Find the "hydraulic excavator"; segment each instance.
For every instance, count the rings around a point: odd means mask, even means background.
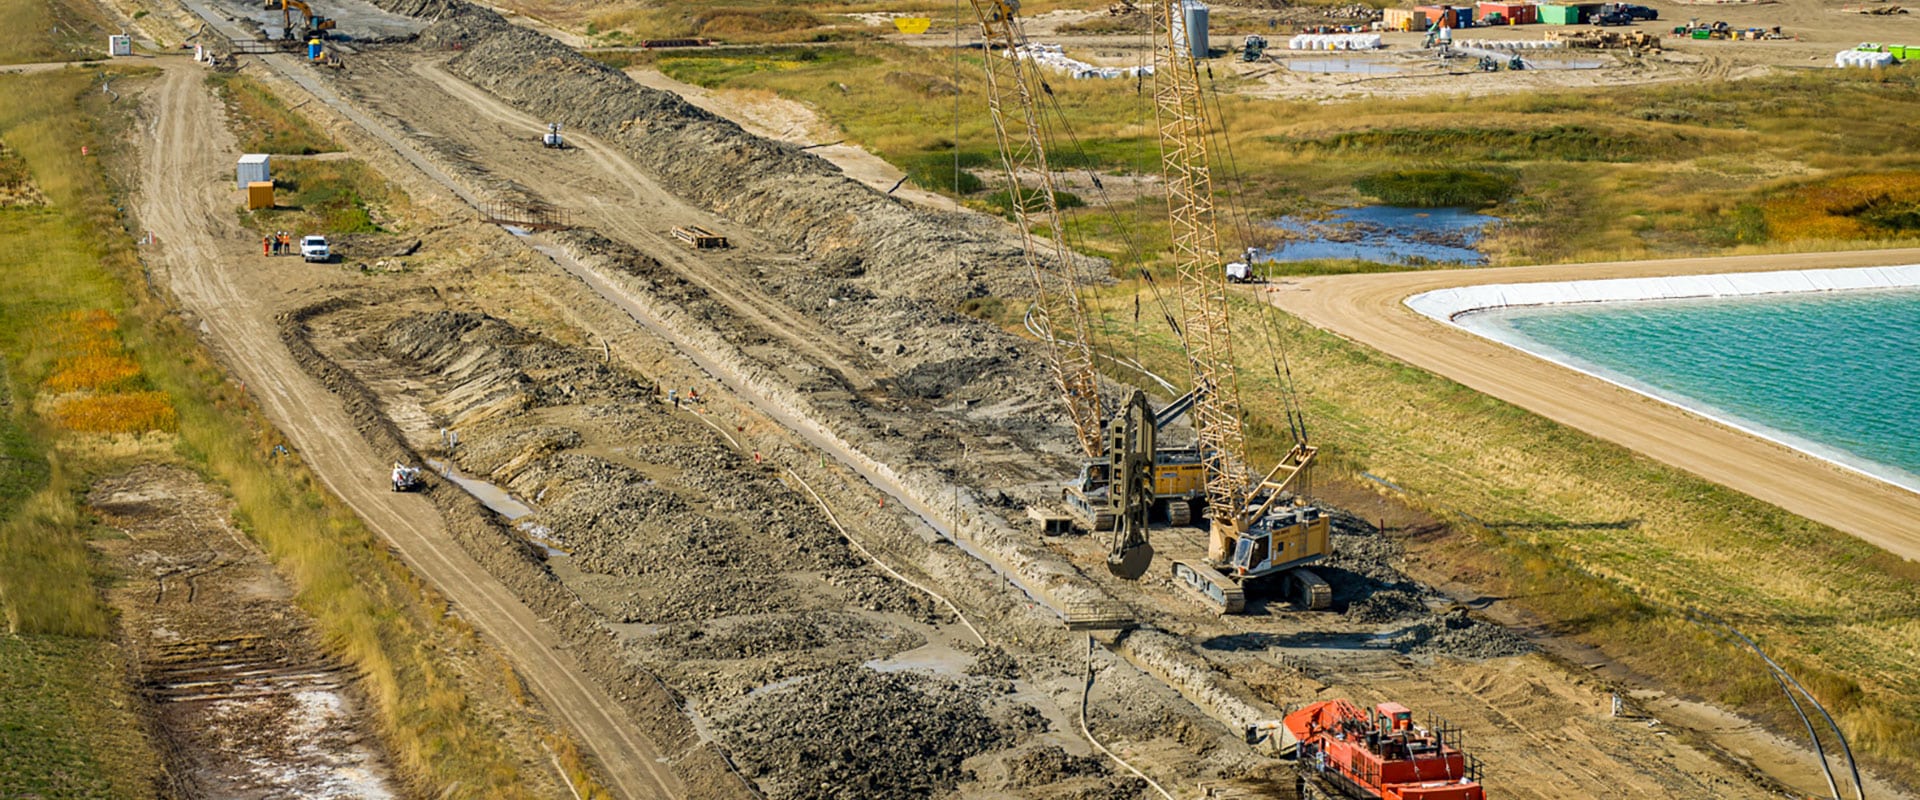
[[[1245,609],[1247,588],[1271,582],[1283,582],[1285,595],[1300,607],[1318,610],[1330,606],[1332,587],[1306,567],[1331,554],[1330,519],[1324,510],[1303,502],[1301,495],[1318,448],[1312,445],[1288,378],[1281,380],[1294,447],[1257,481],[1249,470],[1231,328],[1228,279],[1221,248],[1210,148],[1213,134],[1199,64],[1185,40],[1182,0],[1154,0],[1155,94],[1172,241],[1185,315],[1183,333],[1197,391],[1192,412],[1205,473],[1209,536],[1204,561],[1174,561],[1174,583],[1183,585],[1221,614],[1237,613]]]
[[[265,0],[264,6],[265,10],[283,10],[283,40],[304,41],[311,37],[324,36],[322,32],[336,28],[335,20],[319,16],[304,0]],[[296,8],[301,13],[298,22],[304,27],[297,33],[293,27],[296,21],[293,13]]]
[[[1177,499],[1181,504],[1168,512],[1174,519],[1190,519],[1197,488],[1163,500],[1155,490],[1156,434],[1162,419],[1151,413],[1141,392],[1133,390],[1110,420],[1103,412],[1091,343],[1089,319],[1080,298],[1079,261],[1069,246],[1056,187],[1057,174],[1050,165],[1041,94],[1052,94],[1033,62],[1015,56],[1026,40],[1018,20],[1019,0],[971,0],[987,46],[985,77],[988,103],[1025,262],[1034,280],[1035,299],[1028,325],[1047,347],[1055,383],[1066,400],[1070,419],[1086,461],[1080,477],[1064,489],[1069,508],[1078,510],[1084,529],[1107,532],[1107,565],[1112,573],[1131,580],[1144,574],[1151,560],[1147,523],[1156,505],[1165,508]],[[1022,182],[1025,176],[1036,176],[1036,187]]]

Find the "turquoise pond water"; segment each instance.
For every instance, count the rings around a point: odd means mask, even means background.
[[[1504,309],[1469,315],[1459,321],[1540,355],[1552,358],[1920,491],[1920,289],[1900,289],[1834,293],[1783,294],[1711,300],[1668,300]]]

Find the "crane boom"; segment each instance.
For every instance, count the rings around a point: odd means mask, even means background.
[[[1192,411],[1205,471],[1209,532],[1205,563],[1173,562],[1174,577],[1225,614],[1244,609],[1246,583],[1279,576],[1302,607],[1321,610],[1331,603],[1331,587],[1304,567],[1331,553],[1330,521],[1324,510],[1299,504],[1298,490],[1318,450],[1304,440],[1304,425],[1290,425],[1300,440],[1274,468],[1256,477],[1249,469],[1230,316],[1228,277],[1221,251],[1210,149],[1212,134],[1200,69],[1186,38],[1183,0],[1155,0],[1155,98],[1171,229],[1172,252],[1178,273],[1185,326],[1185,340],[1198,394]]]
[[[1244,507],[1250,478],[1244,462],[1245,444],[1227,304],[1227,284],[1220,246],[1208,145],[1210,138],[1198,68],[1185,42],[1181,0],[1156,1],[1155,94],[1164,175],[1169,204],[1172,251],[1178,273],[1188,352],[1200,393],[1191,412],[1207,469],[1206,494],[1213,521],[1209,547],[1210,559],[1224,557],[1225,541],[1219,528]]]
[[[997,137],[1011,205],[1022,242],[1023,257],[1035,281],[1035,302],[1055,381],[1067,401],[1070,418],[1085,456],[1100,457],[1104,448],[1103,423],[1087,315],[1078,292],[1055,184],[1056,176],[1048,161],[1036,89],[1047,90],[1032,61],[1018,57],[1018,48],[1026,41],[1016,18],[1018,0],[971,0],[987,44],[985,76],[989,111]],[[1027,188],[1020,179],[1025,175],[1037,178],[1038,188]],[[1037,226],[1047,230],[1044,239],[1033,232]]]

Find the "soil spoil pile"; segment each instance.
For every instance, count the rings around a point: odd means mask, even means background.
[[[980,698],[980,690],[910,673],[882,673],[855,666],[825,671],[750,699],[746,707],[722,720],[730,730],[727,745],[745,772],[766,787],[773,800],[833,800],[856,797],[866,800],[906,800],[945,794],[973,776],[962,764],[967,758],[1008,747],[1044,725],[1031,712],[996,715]]]
[[[420,37],[425,44],[462,49],[448,65],[453,73],[538,117],[557,120],[621,146],[636,163],[656,174],[680,196],[730,219],[766,232],[772,238],[828,266],[876,273],[923,293],[959,298],[979,289],[1002,295],[1032,280],[1019,270],[1020,246],[997,220],[977,214],[924,212],[880,193],[844,175],[837,167],[795,146],[758,137],[667,92],[642,86],[621,72],[586,57],[544,34],[512,25],[490,9],[444,0],[376,0],[376,4],[395,12],[434,19]]]

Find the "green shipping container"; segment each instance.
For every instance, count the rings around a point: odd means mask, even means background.
[[[1887,49],[1896,59],[1905,60],[1909,58],[1909,47],[1901,45],[1891,45]]]
[[[1569,5],[1544,4],[1539,6],[1538,14],[1541,23],[1555,25],[1574,25],[1579,24],[1580,10],[1577,6]]]

